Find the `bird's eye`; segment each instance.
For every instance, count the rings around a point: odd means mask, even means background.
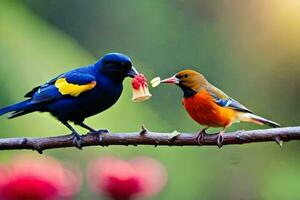
[[[108,60],[107,60],[103,62],[107,65],[114,64],[114,61]]]
[[[189,76],[190,75],[186,74],[185,73],[184,78],[188,78]]]

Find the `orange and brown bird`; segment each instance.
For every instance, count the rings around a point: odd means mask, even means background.
[[[226,129],[234,123],[243,121],[244,122],[250,122],[261,125],[265,124],[272,127],[279,127],[280,125],[274,122],[254,114],[247,108],[241,104],[237,101],[231,98],[222,91],[208,82],[204,76],[200,73],[192,70],[184,70],[179,72],[173,76],[169,78],[162,80],[161,83],[169,83],[178,85],[182,89],[183,93],[183,105],[190,116],[193,120],[206,127],[201,130],[197,136],[198,143],[201,144],[206,133],[205,131],[210,127],[223,127],[222,131],[218,134],[217,141],[218,146],[221,147],[223,142],[223,135]]]

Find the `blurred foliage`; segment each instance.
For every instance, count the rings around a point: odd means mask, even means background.
[[[15,1],[3,0],[0,7],[0,86],[1,92],[0,107],[22,100],[22,96],[30,89],[62,72],[94,62],[105,53],[115,51],[127,54],[131,57],[136,67],[150,79],[155,76],[167,77],[184,68],[190,68],[200,71],[213,83],[257,113],[280,123],[284,126],[297,125],[300,119],[300,77],[300,46],[298,39],[300,32],[300,4],[297,0],[251,1],[208,1],[185,1],[179,0],[145,1],[131,0],[127,1],[107,0],[99,1],[95,0],[83,1],[54,0],[50,1],[24,0]],[[159,159],[166,167],[170,177],[167,188],[155,199],[294,199],[300,196],[300,192],[295,188],[300,179],[300,174],[297,169],[300,164],[298,142],[291,142],[280,149],[275,143],[267,143],[225,147],[220,150],[213,147],[198,148],[192,147],[101,147],[87,148],[82,151],[71,149],[50,150],[44,153],[80,166],[85,170],[88,162],[93,158],[106,154],[113,154],[126,158],[138,155],[146,155]],[[163,86],[151,91],[154,98],[144,103],[131,103],[130,81],[126,80],[124,94],[113,108],[86,121],[94,127],[107,128],[114,132],[136,131],[142,123],[152,130],[166,132],[175,130],[188,132],[196,132],[201,128],[188,117],[181,105],[181,92],[177,87]],[[35,113],[11,121],[1,118],[1,137],[34,136],[46,136],[64,134],[68,131],[48,114]],[[91,195],[85,183],[78,199],[89,199]],[[253,125],[239,124],[233,126],[231,130],[254,128],[261,128]],[[0,161],[6,162],[15,152],[1,152]]]

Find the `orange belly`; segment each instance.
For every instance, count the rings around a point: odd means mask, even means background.
[[[191,97],[183,99],[183,104],[189,115],[197,122],[202,125],[208,126],[211,127],[225,127],[229,125],[236,120],[236,111],[233,110],[229,108],[225,108],[220,106],[216,104],[214,100],[206,90],[203,90]]]

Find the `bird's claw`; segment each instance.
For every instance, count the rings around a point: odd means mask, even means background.
[[[98,137],[99,143],[102,144],[103,142],[103,135],[108,134],[111,132],[107,129],[101,129],[99,130],[98,131],[98,135],[99,133]]]
[[[206,136],[207,134],[205,130],[207,129],[202,129],[197,135],[195,138],[200,146],[201,146],[204,141],[205,134]]]
[[[219,133],[221,134],[218,134],[217,139],[217,145],[220,149],[223,145],[224,139],[223,134]]]
[[[72,133],[73,143],[76,147],[76,148],[81,149],[82,149],[81,142],[82,144],[82,137],[77,133]]]
[[[111,132],[107,129],[102,129],[98,130],[94,132],[90,132],[87,134],[97,134],[98,136],[98,140],[101,146],[102,144],[103,146],[103,136],[104,134],[108,134]]]

